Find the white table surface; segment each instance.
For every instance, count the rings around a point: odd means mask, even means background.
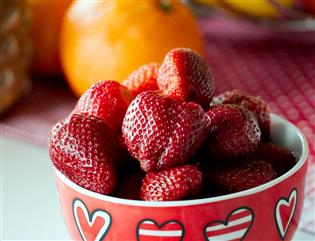
[[[0,158],[1,164],[0,168],[1,192],[0,194],[1,200],[0,240],[71,240],[64,225],[57,201],[53,174],[48,155],[48,149],[17,141],[1,136],[0,139]],[[302,240],[307,241],[315,240],[315,236],[299,231],[295,235],[294,241]]]

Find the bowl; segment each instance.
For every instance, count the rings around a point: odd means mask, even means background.
[[[154,202],[122,199],[96,193],[83,188],[75,184],[55,168],[56,183],[62,213],[68,230],[73,240],[148,241],[175,241],[240,240],[267,241],[292,240],[300,219],[304,200],[304,191],[308,149],[307,142],[302,132],[291,123],[275,114],[271,114],[271,141],[292,150],[297,158],[297,164],[285,174],[272,181],[260,186],[240,192],[221,196],[201,199],[178,201]]]

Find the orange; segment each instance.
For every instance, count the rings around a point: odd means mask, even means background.
[[[67,8],[70,4],[72,0],[27,0],[27,4],[30,9],[32,18],[31,19],[32,24],[31,27],[31,35],[34,49],[33,50],[32,68],[33,72],[41,74],[57,74],[61,72],[59,57],[59,32],[61,24],[62,18]]]
[[[128,77],[130,73],[142,65],[151,62],[161,62],[168,51],[173,48],[178,47],[189,47],[199,52],[202,52],[203,46],[202,38],[196,21],[192,14],[187,7],[178,0],[162,1],[155,0],[149,1],[118,1],[74,1],[65,16],[61,32],[60,47],[60,53],[62,66],[68,81],[75,94],[80,95],[92,84],[102,79],[109,79],[121,82]]]

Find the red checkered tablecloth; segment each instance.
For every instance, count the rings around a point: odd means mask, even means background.
[[[315,234],[315,179],[314,175],[315,171],[315,32],[301,33],[295,33],[275,32],[242,22],[233,22],[229,20],[207,18],[199,22],[205,37],[206,50],[205,54],[214,74],[217,85],[217,93],[230,89],[236,88],[243,89],[260,96],[267,101],[273,111],[285,117],[302,129],[308,140],[310,148],[309,161],[310,165],[306,188],[306,201],[301,223],[301,230]],[[65,117],[75,105],[75,98],[67,91],[66,87],[50,84],[44,84],[37,81],[30,95],[24,99],[3,118],[0,123],[0,130],[2,134],[36,144],[46,146],[50,128],[56,121]]]

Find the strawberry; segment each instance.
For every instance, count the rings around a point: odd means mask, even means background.
[[[141,199],[149,201],[167,201],[180,200],[194,197],[200,193],[202,186],[202,174],[196,166],[190,165],[185,165],[183,166],[175,167],[164,170],[159,172],[155,172],[147,173],[145,177],[142,182],[141,191],[140,193]]]
[[[211,72],[204,58],[201,57],[198,53],[186,48],[176,48],[168,52],[158,72],[157,83],[160,89],[167,95],[176,100],[185,101],[193,101],[207,108],[212,99],[214,93],[215,85]]]
[[[253,158],[261,160],[263,160],[268,163],[271,164],[279,176],[283,175],[285,173],[291,169],[296,163],[296,160],[292,152],[285,148],[276,145],[271,143],[260,143],[258,147],[253,155]]]
[[[191,102],[189,103],[176,101],[164,95],[158,91],[148,91],[140,94],[133,100],[128,109],[123,121],[122,130],[124,140],[127,147],[132,156],[139,160],[143,170],[147,172],[161,170],[187,162],[189,158],[200,146],[206,137],[208,128],[208,119],[203,110],[198,104]]]
[[[114,81],[107,80],[109,81],[101,81],[95,84],[82,95],[72,113],[86,113],[89,115],[93,115],[105,121],[108,125],[112,127],[116,133],[120,133],[122,121],[126,111],[132,99],[127,88]]]
[[[89,190],[103,194],[109,194],[113,192],[116,184],[116,175],[113,163],[117,155],[117,145],[116,138],[111,129],[104,121],[96,117],[83,114],[73,114],[67,119],[56,124],[51,130],[50,143],[50,157],[55,167],[73,181],[79,185]]]
[[[257,96],[253,96],[244,91],[238,90],[236,89],[231,91],[227,91],[217,96],[213,97],[211,104],[213,106],[219,104],[233,104],[241,106],[254,113],[258,121],[259,126],[261,130],[263,140],[268,140],[270,131],[270,112],[268,108],[267,103]]]
[[[123,83],[129,90],[132,98],[134,98],[140,93],[144,91],[154,90],[158,90],[158,87],[156,81],[159,68],[159,64],[157,63],[151,63],[149,64],[143,65],[132,73],[129,76]]]
[[[223,194],[227,194],[241,191],[249,189],[263,184],[273,180],[278,176],[272,166],[266,162],[259,160],[243,161],[235,161],[227,165],[213,166],[209,168],[203,172],[206,179],[211,186],[215,188],[218,193]]]
[[[211,128],[210,135],[208,139],[208,150],[212,157],[216,159],[233,159],[231,158],[246,156],[254,151],[260,142],[260,137],[261,133],[256,119],[253,113],[237,105],[224,104],[214,106],[206,113],[211,121]]]

